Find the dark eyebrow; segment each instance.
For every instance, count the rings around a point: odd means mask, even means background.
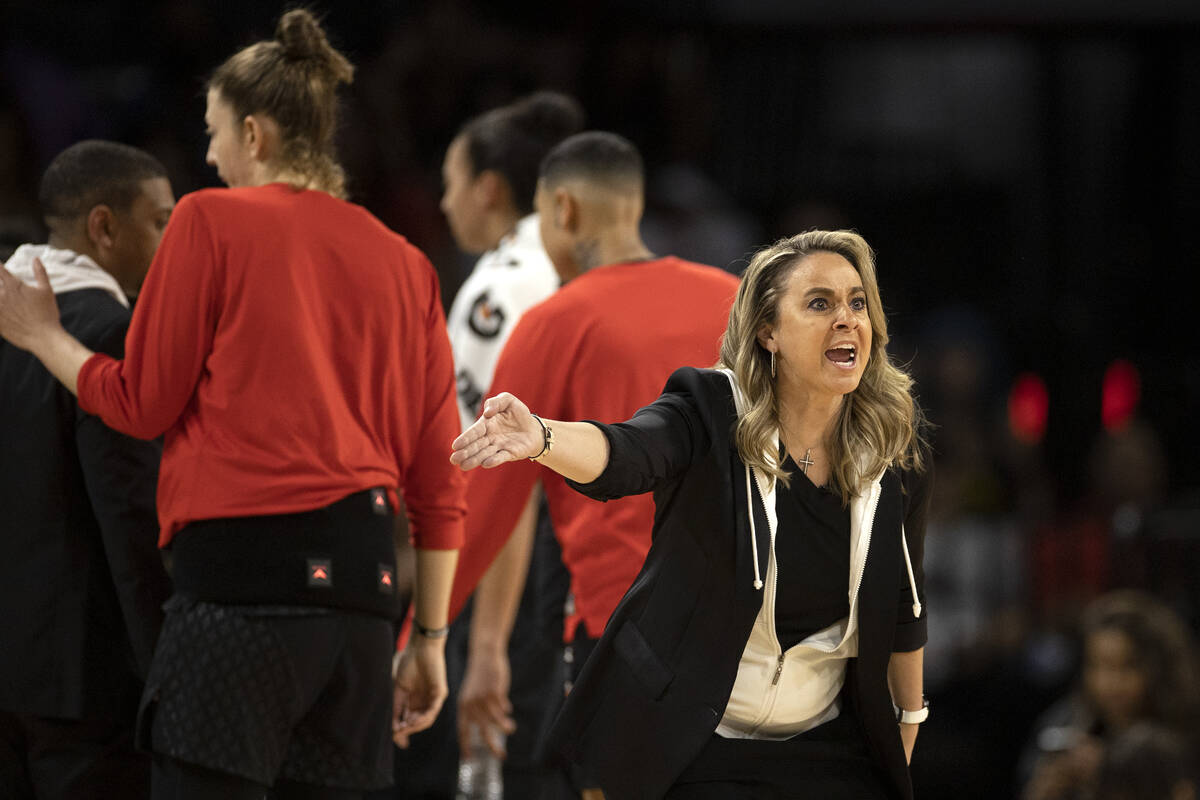
[[[826,296],[834,295],[835,291],[832,289],[824,287],[814,287],[805,292],[805,297],[821,295]],[[865,293],[865,289],[861,286],[854,286],[848,292],[852,295],[860,293]]]

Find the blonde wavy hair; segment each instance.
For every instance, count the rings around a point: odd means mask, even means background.
[[[770,372],[770,353],[759,344],[757,336],[764,325],[774,325],[790,274],[803,258],[817,251],[842,255],[858,272],[866,294],[872,337],[870,356],[858,387],[844,398],[833,439],[824,443],[832,465],[831,484],[845,503],[888,467],[923,470],[923,414],[912,398],[912,377],[891,361],[886,350],[888,335],[875,272],[874,253],[865,240],[855,232],[813,230],[780,240],[756,253],[744,272],[722,343],[718,366],[732,370],[747,401],[734,427],[736,443],[741,460],[788,486],[790,476],[781,468],[783,457],[776,436],[779,414],[775,383]]]

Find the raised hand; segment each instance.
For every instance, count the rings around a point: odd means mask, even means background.
[[[452,442],[451,462],[466,470],[481,466],[491,468],[507,462],[537,456],[544,447],[544,436],[542,427],[519,399],[508,393],[502,393],[486,400],[480,418]]]

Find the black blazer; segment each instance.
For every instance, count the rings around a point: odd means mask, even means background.
[[[556,721],[553,736],[565,756],[580,763],[613,800],[661,797],[700,751],[721,719],[735,680],[742,651],[763,601],[763,591],[755,590],[743,465],[732,439],[735,408],[729,381],[721,372],[685,368],[674,372],[659,399],[623,424],[599,425],[611,445],[608,466],[595,482],[573,487],[599,501],[654,490],[656,506],[652,545],[642,569],[614,613]],[[913,619],[901,543],[901,523],[905,526],[920,595],[923,582],[921,560],[929,482],[890,471],[884,475],[859,596],[859,656],[850,660],[847,678],[873,756],[887,774],[898,797],[911,798],[912,790],[886,677],[890,653],[919,649],[926,641],[926,618]],[[769,530],[761,501],[756,501],[757,551],[764,576],[769,555]]]
[[[74,397],[32,356],[0,339],[0,563],[5,568],[0,585],[0,710],[61,718],[113,717],[135,704],[162,619],[161,605],[170,591],[157,546],[158,527],[154,502],[161,447],[156,443],[136,440],[112,431],[96,417],[81,412]],[[82,289],[57,296],[63,327],[91,349],[121,358],[131,313],[101,289]]]

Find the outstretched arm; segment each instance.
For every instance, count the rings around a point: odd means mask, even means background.
[[[466,471],[477,467],[492,468],[511,461],[534,457],[543,452],[545,441],[542,427],[524,403],[509,393],[502,393],[485,401],[480,419],[453,441],[451,461]],[[553,447],[538,459],[539,463],[580,484],[594,481],[605,469],[609,457],[607,440],[597,427],[589,423],[542,420],[553,433]]]

